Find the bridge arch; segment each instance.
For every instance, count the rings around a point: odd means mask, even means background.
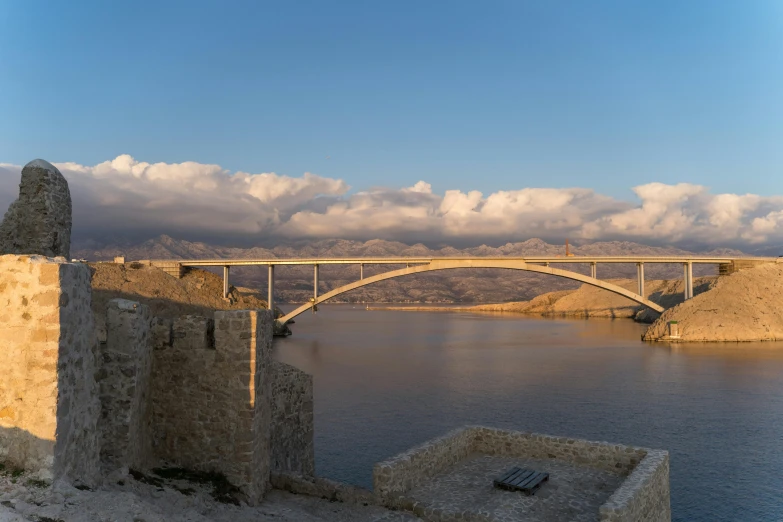
[[[659,313],[665,311],[661,306],[631,291],[617,285],[571,271],[533,264],[518,260],[500,260],[494,259],[482,260],[478,259],[462,260],[439,260],[433,259],[430,263],[412,266],[379,274],[356,281],[330,291],[320,296],[313,301],[304,304],[278,319],[280,323],[285,324],[295,317],[308,310],[314,306],[349,291],[385,280],[425,272],[463,268],[496,268],[528,271],[551,275],[578,281],[603,289],[628,298]]]

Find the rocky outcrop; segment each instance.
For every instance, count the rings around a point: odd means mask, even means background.
[[[25,165],[22,171],[19,198],[10,205],[0,226],[0,254],[37,254],[49,257],[70,257],[70,249],[72,222],[72,210],[70,193],[67,182],[57,168],[44,160],[36,159]]]
[[[558,317],[582,317],[633,318],[637,321],[651,323],[658,318],[659,314],[625,297],[584,283],[579,289],[546,293],[528,301],[476,306],[462,309],[469,311],[511,312]],[[684,286],[683,280],[648,280],[645,284],[645,297],[666,309],[682,302]],[[706,277],[694,280],[694,296],[706,291],[715,283],[716,277]],[[630,279],[607,280],[631,291],[636,291],[637,281]]]
[[[712,341],[750,341],[783,340],[783,309],[780,305],[783,300],[783,264],[772,263],[720,277],[710,290],[665,311],[648,329],[643,338],[651,341],[658,340],[678,342],[689,341],[699,342]],[[671,338],[669,328],[669,322],[676,322],[678,337]]]

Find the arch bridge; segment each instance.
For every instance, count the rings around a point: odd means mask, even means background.
[[[780,258],[740,258],[689,256],[572,256],[566,257],[453,257],[325,258],[293,259],[234,259],[147,261],[176,277],[180,277],[188,267],[224,267],[224,298],[229,294],[229,274],[231,266],[268,266],[268,302],[271,309],[274,305],[274,270],[277,265],[312,265],[314,269],[314,292],[311,300],[278,319],[283,326],[300,314],[315,307],[321,303],[346,292],[384,280],[432,271],[466,268],[489,268],[519,270],[551,275],[582,282],[623,296],[659,313],[663,312],[663,308],[645,297],[644,286],[644,264],[679,264],[683,266],[684,296],[686,300],[693,297],[693,264],[719,265],[719,273],[724,274],[760,264],[780,262]],[[323,294],[318,294],[319,266],[337,264],[359,265],[359,279]],[[599,264],[635,264],[637,268],[637,288],[635,292],[597,278],[597,266]],[[405,265],[405,267],[364,278],[364,265]],[[590,277],[575,271],[549,266],[553,264],[562,265],[590,265]]]

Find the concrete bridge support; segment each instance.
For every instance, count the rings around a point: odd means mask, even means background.
[[[663,308],[659,305],[634,292],[614,284],[596,279],[576,272],[531,264],[524,261],[512,259],[447,259],[433,259],[429,263],[411,266],[375,275],[331,290],[279,318],[277,322],[283,325],[306,310],[310,310],[322,302],[341,294],[380,281],[430,271],[465,268],[498,268],[516,270],[522,270],[547,274],[583,282],[612,292],[626,297],[658,312],[663,312]],[[643,293],[643,270],[641,276],[641,290]]]
[[[637,293],[644,298],[644,263],[639,262],[641,263],[637,263],[637,269],[638,289]]]
[[[319,265],[315,263],[314,268],[314,299],[318,299],[319,274]]]
[[[224,299],[228,297],[229,291],[229,277],[230,267],[228,266],[224,266],[223,269],[224,276],[223,277],[224,281],[223,290],[223,297]]]
[[[693,295],[693,283],[692,262],[687,262],[683,264],[684,272],[684,300],[692,299]]]
[[[270,264],[268,267],[268,300],[267,298],[268,305],[268,309],[273,311],[274,315],[274,300],[273,296],[274,290],[274,265]]]
[[[591,277],[595,279],[597,278],[597,263],[593,262],[591,262],[590,265],[591,273]]]

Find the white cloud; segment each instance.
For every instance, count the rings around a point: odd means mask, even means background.
[[[423,180],[408,188],[381,188],[351,194],[345,181],[305,173],[297,178],[270,173],[229,172],[219,166],[187,162],[176,164],[139,162],[127,154],[94,166],[66,163],[56,164],[69,181],[74,202],[75,233],[81,236],[123,234],[150,236],[162,233],[209,237],[224,236],[252,239],[260,237],[313,238],[396,239],[406,241],[511,241],[537,237],[551,238],[624,239],[662,243],[699,243],[703,245],[738,246],[783,241],[783,196],[712,194],[707,187],[684,183],[673,185],[654,183],[633,187],[639,203],[624,202],[583,188],[550,189],[529,187],[486,194],[476,191],[447,190],[443,195],[434,193],[431,185]],[[21,167],[0,163],[0,211],[16,197]]]

